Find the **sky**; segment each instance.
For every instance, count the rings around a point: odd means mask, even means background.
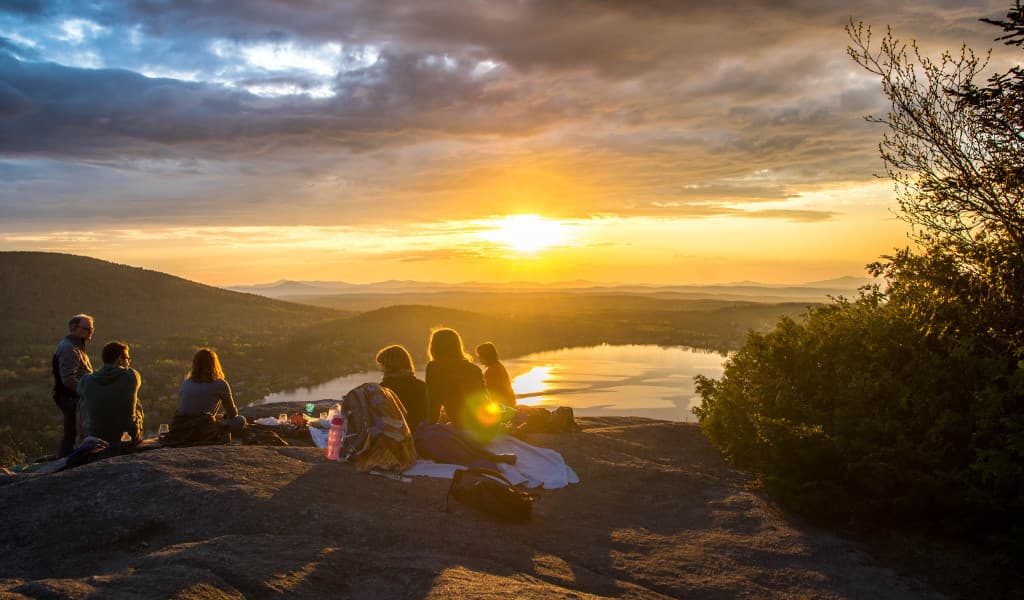
[[[909,241],[876,151],[884,129],[862,117],[887,111],[878,81],[847,57],[844,25],[853,19],[919,42],[926,54],[967,45],[985,51],[998,31],[977,19],[1005,16],[1010,1],[879,1],[491,0],[436,2],[428,0],[80,1],[0,1],[0,249],[69,252],[155,269],[218,286],[301,278],[366,282],[393,279],[488,282],[585,280],[610,283],[804,282],[865,273],[862,266]]]

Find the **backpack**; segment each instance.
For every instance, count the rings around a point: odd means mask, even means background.
[[[573,433],[580,430],[575,421],[573,409],[569,407],[562,406],[555,409],[552,414],[548,425],[550,433]]]
[[[482,468],[470,468],[468,469],[455,471],[445,504],[445,510],[450,512],[449,503],[451,497],[477,510],[503,521],[520,523],[528,521],[531,517],[534,498],[531,494],[517,489],[499,472]]]
[[[376,468],[384,470],[402,471],[408,468],[416,461],[417,457],[412,435],[405,418],[405,412],[401,402],[393,391],[376,383],[365,383],[349,391],[342,400],[342,411],[346,418],[346,433],[341,452],[342,460],[354,462],[357,468],[364,472]]]
[[[559,407],[552,412],[542,407],[518,406],[510,426],[511,435],[519,436],[530,433],[572,433],[579,430],[576,424],[572,407]]]

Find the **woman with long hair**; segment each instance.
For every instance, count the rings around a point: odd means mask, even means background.
[[[479,367],[471,362],[463,347],[462,339],[454,329],[440,328],[432,332],[428,348],[429,362],[426,368],[426,384],[429,403],[428,421],[437,422],[442,405],[449,419],[457,428],[483,434],[497,422],[498,417],[487,410],[489,404],[482,373]]]
[[[180,398],[177,414],[187,416],[206,414],[217,415],[222,404],[226,420],[233,420],[239,415],[229,384],[226,379],[218,357],[215,351],[209,348],[201,348],[194,354],[191,368],[181,385]]]
[[[428,407],[426,386],[424,382],[416,377],[412,357],[406,348],[400,345],[391,345],[380,350],[376,356],[376,361],[384,373],[380,384],[390,389],[397,395],[406,411],[406,420],[411,431],[414,431],[419,424],[427,419]]]
[[[168,433],[161,435],[161,442],[166,446],[187,446],[224,443],[231,440],[231,432],[240,432],[246,425],[246,419],[239,413],[216,352],[209,348],[200,348],[193,356],[191,368],[181,385],[179,404]],[[218,414],[222,405],[224,412],[223,419]]]

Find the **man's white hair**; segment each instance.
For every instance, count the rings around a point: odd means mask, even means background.
[[[83,313],[73,316],[69,321],[69,329],[73,329],[75,326],[79,325],[81,321],[86,320],[93,324],[95,320],[94,317],[88,314]]]

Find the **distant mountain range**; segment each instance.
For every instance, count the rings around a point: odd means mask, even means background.
[[[741,299],[765,301],[823,301],[829,296],[852,296],[861,287],[875,282],[870,278],[848,276],[834,279],[798,284],[774,284],[749,281],[704,285],[616,284],[605,284],[580,280],[545,284],[529,282],[491,283],[473,282],[451,283],[393,280],[363,284],[358,284],[341,281],[306,281],[284,280],[260,284],[228,286],[227,289],[273,298],[299,301],[338,295],[378,295],[458,293],[519,293],[554,292],[580,294],[676,295],[690,299]]]

